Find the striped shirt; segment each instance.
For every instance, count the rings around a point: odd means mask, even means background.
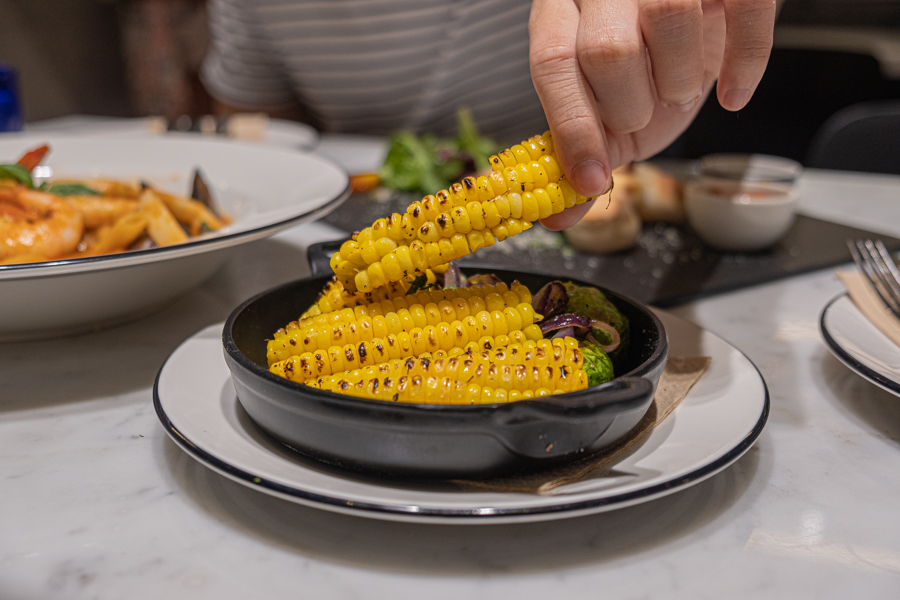
[[[456,133],[455,111],[460,107],[469,107],[481,131],[499,142],[516,142],[547,129],[543,112],[531,80],[528,61],[528,23],[530,3],[524,0],[210,0],[209,7],[212,44],[200,73],[207,90],[218,100],[243,109],[264,110],[299,104],[321,130],[333,132],[383,134],[399,129],[448,135]]]

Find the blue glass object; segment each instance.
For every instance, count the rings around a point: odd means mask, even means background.
[[[17,81],[16,72],[11,66],[0,64],[0,132],[15,131],[20,131],[23,126],[23,121],[19,104]]]

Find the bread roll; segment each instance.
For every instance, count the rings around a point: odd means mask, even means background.
[[[565,235],[569,243],[577,250],[590,253],[609,253],[627,249],[633,246],[641,230],[642,222],[634,206],[627,200],[620,198],[619,188],[618,178],[611,198],[603,197],[596,199],[583,219],[565,231]]]
[[[679,180],[666,173],[650,163],[635,163],[633,167],[633,176],[638,180],[641,191],[640,198],[637,207],[642,219],[647,222],[660,221],[679,223],[685,220],[683,197],[683,185]],[[618,187],[618,178],[615,185]]]

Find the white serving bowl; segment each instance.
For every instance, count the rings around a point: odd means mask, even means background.
[[[759,154],[719,153],[704,156],[700,160],[700,172],[706,176],[746,181],[792,184],[802,170],[801,164],[796,161],[782,157]]]
[[[715,248],[732,251],[751,251],[765,249],[775,244],[787,233],[794,221],[798,194],[791,185],[778,183],[745,181],[702,176],[687,183],[684,191],[685,209],[688,222],[704,242]]]
[[[88,331],[125,322],[156,311],[212,276],[240,245],[270,236],[288,227],[324,216],[350,195],[347,172],[324,158],[294,151],[189,134],[171,134],[154,138],[113,139],[30,135],[0,135],[0,162],[13,162],[25,151],[48,142],[52,149],[45,162],[57,177],[101,177],[144,180],[169,192],[187,194],[195,167],[200,169],[219,207],[235,221],[218,232],[201,235],[183,244],[147,250],[29,264],[0,265],[0,342],[52,337]]]

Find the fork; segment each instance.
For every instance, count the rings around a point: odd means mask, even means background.
[[[900,272],[881,241],[864,240],[848,240],[847,244],[854,261],[864,274],[889,310],[897,316],[900,316]]]

